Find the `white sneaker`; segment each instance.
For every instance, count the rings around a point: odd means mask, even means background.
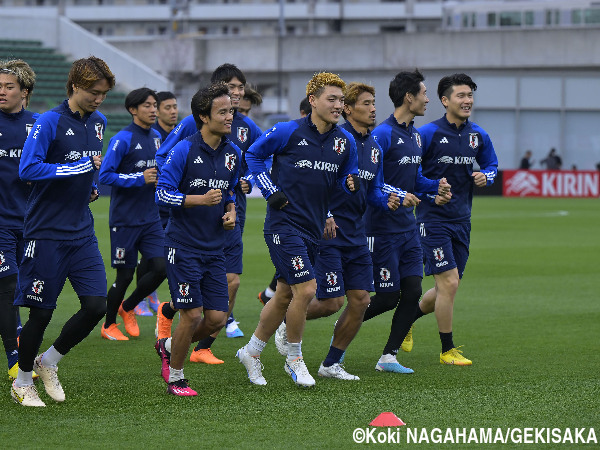
[[[322,377],[333,378],[344,380],[360,380],[359,377],[348,373],[340,363],[336,363],[331,366],[325,367],[322,362],[318,371],[318,375]]]
[[[299,357],[293,360],[290,360],[286,358],[286,362],[284,366],[285,371],[290,375],[295,383],[300,386],[306,387],[310,387],[315,385],[315,381],[308,371],[308,370],[302,357]]]
[[[247,351],[244,346],[237,351],[236,355],[240,361],[245,367],[247,371],[248,377],[251,383],[258,385],[266,385],[267,383],[266,379],[263,377],[262,372],[263,366],[258,356],[256,357],[251,356]]]
[[[58,402],[62,402],[65,401],[65,394],[57,375],[58,369],[57,367],[48,367],[41,364],[43,354],[40,354],[34,361],[33,368],[43,382],[47,393],[51,398]]]
[[[288,343],[287,338],[286,323],[283,321],[276,331],[275,336],[275,344],[278,351],[282,356],[287,356],[288,352]]]
[[[234,320],[226,326],[226,336],[229,338],[243,337],[245,335],[244,334],[237,324],[240,323]]]
[[[20,387],[16,387],[16,379],[12,384],[11,391],[11,395],[15,402],[25,406],[43,407],[47,405],[41,400],[35,387],[35,385],[31,385]]]

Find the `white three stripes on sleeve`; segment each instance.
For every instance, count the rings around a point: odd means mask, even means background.
[[[56,171],[56,176],[68,176],[86,173],[93,170],[92,160],[88,159],[86,161],[75,166],[71,166],[61,165],[57,166]]]

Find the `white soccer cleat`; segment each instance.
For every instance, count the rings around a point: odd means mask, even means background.
[[[322,362],[318,371],[318,375],[322,377],[333,378],[342,380],[359,381],[360,379],[359,377],[348,373],[340,363],[336,363],[331,366],[325,367]]]
[[[35,387],[35,385],[31,385],[20,387],[16,387],[16,379],[12,384],[11,391],[11,395],[14,401],[24,406],[45,407],[45,403],[41,400]]]
[[[266,385],[267,383],[266,379],[263,377],[262,372],[263,366],[258,356],[256,357],[251,356],[247,351],[244,346],[237,351],[236,355],[240,361],[245,367],[247,371],[248,377],[251,383],[258,385]]]
[[[298,357],[297,359],[291,360],[287,358],[284,367],[285,371],[290,375],[295,383],[300,386],[307,387],[311,387],[315,385],[315,381],[308,371],[308,370],[302,357]]]
[[[282,322],[276,331],[275,336],[275,344],[278,351],[282,356],[287,356],[288,352],[288,343],[287,338],[286,323]]]
[[[33,369],[38,374],[40,379],[43,381],[45,389],[48,395],[57,402],[61,402],[65,401],[65,394],[57,375],[58,369],[57,367],[48,367],[41,364],[43,353],[34,360]]]

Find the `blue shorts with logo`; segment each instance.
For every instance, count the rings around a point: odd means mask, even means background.
[[[226,240],[224,249],[226,273],[230,273],[241,274],[243,269],[243,262],[242,258],[243,254],[243,249],[242,232],[240,224],[236,223],[235,229],[226,231]]]
[[[111,267],[116,268],[136,268],[138,261],[138,250],[146,260],[157,257],[164,257],[164,230],[160,221],[156,221],[145,225],[128,227],[124,226],[114,227],[110,227],[111,253]]]
[[[450,223],[434,222],[432,223],[423,223],[419,224],[425,265],[425,275],[430,275],[437,274],[457,268],[459,276],[462,279],[469,255],[470,235],[471,227],[471,223]]]
[[[14,306],[31,306],[47,309],[55,309],[58,297],[62,290],[67,277],[78,297],[87,296],[107,297],[106,274],[103,261],[98,246],[97,237],[93,235],[71,241],[41,240],[30,240],[25,242],[24,255],[19,270],[16,298]]]
[[[347,290],[358,290],[373,291],[372,262],[368,246],[365,240],[364,246],[341,246],[323,245],[319,247],[319,253],[316,258],[315,267],[317,286],[317,291],[316,295],[318,299],[326,299],[344,296]]]
[[[18,273],[18,267],[23,255],[23,249],[24,243],[22,230],[0,229],[0,278],[6,277]]]
[[[401,233],[395,233],[388,236],[377,235],[368,237],[369,245],[371,252],[373,264],[373,276],[375,292],[394,292],[400,290],[400,280],[410,276],[414,276],[423,277],[423,259],[419,236],[416,227],[414,230]]]
[[[171,296],[175,309],[190,309],[202,307],[205,309],[228,312],[229,302],[227,279],[225,268],[225,259],[223,254],[211,255],[202,254],[197,251],[180,248],[164,247],[165,252],[167,277]]]
[[[315,278],[313,266],[318,250],[317,244],[312,240],[294,233],[284,232],[282,233],[265,233],[265,240],[268,247],[271,259],[276,269],[278,278],[283,278],[287,284],[292,285],[309,281]]]

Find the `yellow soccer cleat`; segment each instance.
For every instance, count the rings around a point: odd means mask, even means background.
[[[405,352],[411,352],[413,347],[413,329],[414,325],[412,325],[403,341],[401,345],[401,349]]]
[[[472,365],[472,361],[462,356],[462,351],[455,347],[448,351],[440,354],[440,363],[450,365],[459,365],[463,366]]]

